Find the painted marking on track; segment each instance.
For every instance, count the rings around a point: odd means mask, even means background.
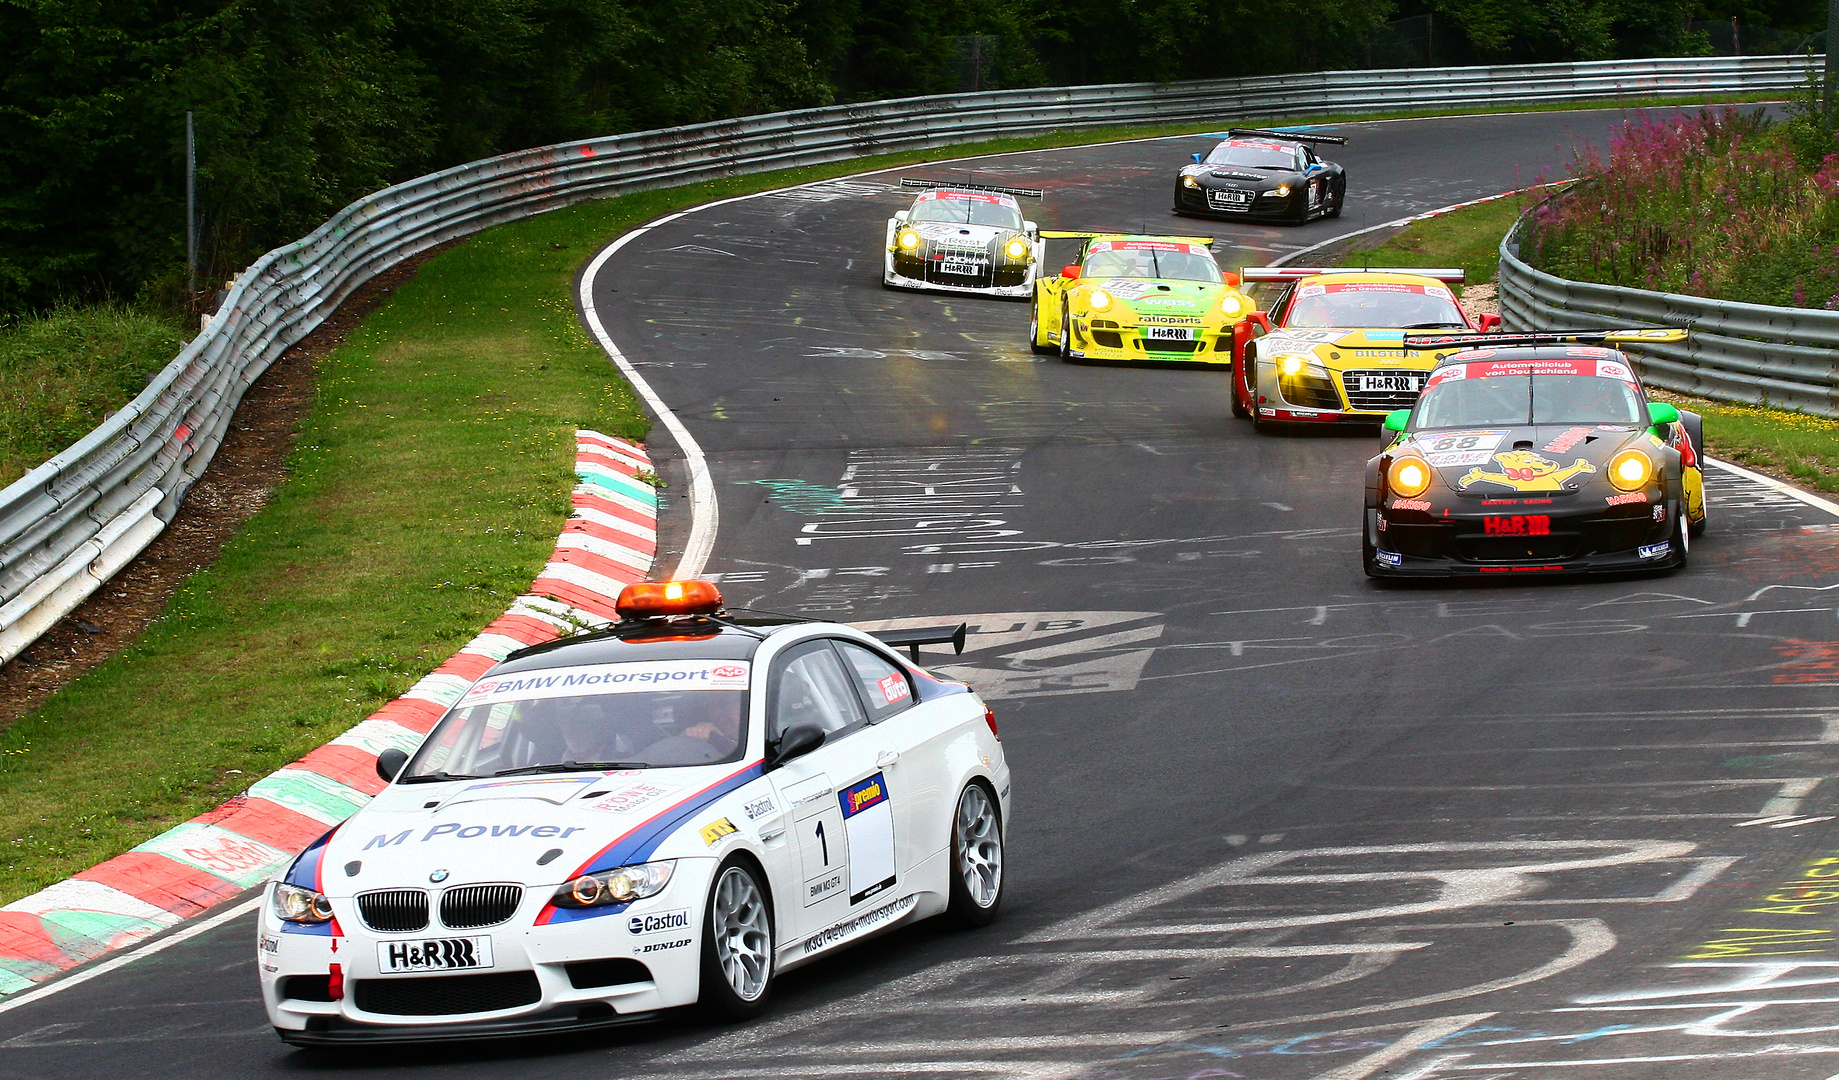
[[[1162,613],[1143,611],[1059,611],[911,617],[857,624],[869,631],[937,625],[961,621],[970,625],[964,659],[929,664],[940,676],[968,683],[986,700],[995,700],[1134,690],[1165,629]]]

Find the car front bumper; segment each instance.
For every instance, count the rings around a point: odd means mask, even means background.
[[[1036,264],[998,263],[996,270],[980,278],[963,275],[940,274],[923,265],[923,260],[896,259],[891,251],[884,262],[883,282],[887,287],[911,290],[989,296],[1016,299],[1029,299],[1033,297]],[[1020,281],[1014,281],[1018,270],[1020,274]]]
[[[659,895],[602,916],[534,926],[551,890],[531,887],[513,919],[487,928],[459,930],[430,929],[410,934],[378,933],[364,927],[352,899],[333,898],[339,934],[304,932],[283,923],[266,901],[260,911],[257,954],[262,995],[270,1021],[284,1041],[299,1045],[430,1041],[460,1038],[492,1038],[605,1027],[646,1020],[667,1009],[692,1004],[699,995],[703,903],[714,860],[680,860],[675,880]],[[464,970],[386,973],[378,950],[438,938],[485,938],[491,937],[491,966]],[[634,933],[627,926],[634,916],[684,911],[687,929]],[[336,963],[342,976],[342,994],[330,994],[327,975]]]
[[[1116,321],[1074,317],[1069,353],[1074,358],[1094,361],[1175,363],[1230,367],[1232,363],[1233,337],[1231,327],[1216,329],[1202,326],[1194,327],[1196,340],[1175,343],[1149,340],[1142,335],[1142,326],[1123,324]]]
[[[1375,554],[1367,569],[1376,576],[1395,577],[1505,576],[1537,574],[1582,574],[1664,569],[1682,565],[1686,554],[1674,544],[1676,501],[1652,499],[1642,503],[1587,511],[1556,509],[1540,503],[1501,504],[1499,512],[1483,513],[1467,507],[1440,518],[1435,511],[1367,508],[1365,529]],[[1488,517],[1499,520],[1542,519],[1538,535],[1491,535],[1485,530]]]
[[[1268,197],[1262,192],[1255,194],[1252,202],[1241,205],[1222,204],[1207,197],[1209,188],[1189,189],[1178,182],[1175,187],[1173,211],[1183,215],[1228,220],[1288,220],[1296,218],[1298,200],[1307,197],[1299,188],[1282,197]]]

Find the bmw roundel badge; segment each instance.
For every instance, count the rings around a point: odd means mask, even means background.
[[[444,881],[449,877],[449,872],[444,869],[433,871],[429,876],[430,883],[439,883]]]

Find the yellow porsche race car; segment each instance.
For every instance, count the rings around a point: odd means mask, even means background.
[[[1212,238],[1056,232],[1042,232],[1043,239],[1083,239],[1081,258],[1054,277],[1039,277],[1035,283],[1030,329],[1031,346],[1038,352],[1058,352],[1064,360],[1155,361],[1230,365],[1233,359],[1234,329],[1255,307],[1240,290],[1237,275],[1222,274],[1209,250]]]
[[[1267,311],[1257,312],[1241,330],[1232,401],[1234,415],[1252,418],[1260,430],[1289,422],[1379,424],[1391,410],[1412,406],[1440,354],[1413,346],[1415,337],[1493,331],[1501,321],[1492,314],[1472,320],[1449,287],[1464,282],[1461,269],[1246,267],[1245,281],[1281,283],[1282,289]]]

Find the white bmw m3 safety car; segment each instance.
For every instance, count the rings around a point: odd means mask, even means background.
[[[265,1007],[281,1038],[298,1046],[524,1035],[625,1024],[696,1003],[716,1019],[745,1019],[765,1007],[776,974],[885,930],[940,914],[961,925],[986,925],[1000,908],[1011,781],[993,714],[968,687],[932,676],[896,650],[963,640],[964,626],[870,635],[843,625],[811,622],[745,623],[727,617],[710,582],[635,584],[620,596],[618,626],[520,651],[486,673],[434,727],[413,756],[386,750],[377,767],[390,783],[371,803],[308,848],[269,890],[259,921],[258,959]]]

